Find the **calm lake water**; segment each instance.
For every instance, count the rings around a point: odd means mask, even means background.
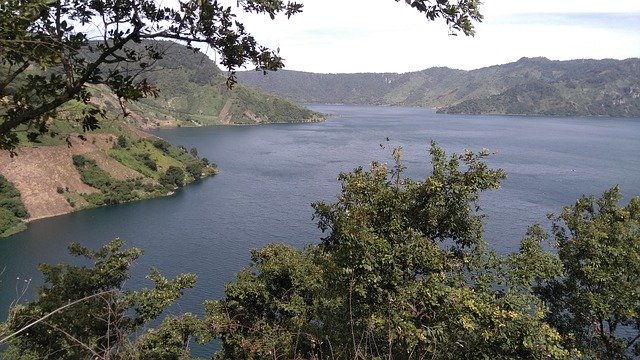
[[[143,277],[154,265],[171,277],[183,271],[197,273],[198,282],[171,311],[200,313],[204,299],[221,297],[224,286],[249,259],[249,250],[276,241],[299,246],[318,242],[321,235],[312,219],[311,202],[335,199],[339,192],[338,173],[369,164],[373,160],[390,161],[390,151],[379,147],[389,136],[391,146],[403,146],[409,177],[424,178],[429,172],[428,144],[432,138],[448,151],[487,148],[497,153],[488,161],[492,166],[503,168],[509,174],[500,190],[484,193],[481,204],[487,217],[487,240],[501,252],[515,251],[528,225],[538,221],[548,226],[545,215],[572,203],[583,194],[599,195],[612,186],[619,185],[627,201],[632,195],[640,195],[640,119],[516,117],[512,116],[470,116],[438,115],[431,110],[415,108],[346,106],[311,106],[314,110],[333,115],[324,123],[228,127],[186,128],[157,131],[158,135],[175,144],[198,148],[199,153],[219,165],[221,174],[187,187],[170,197],[85,211],[31,223],[26,231],[0,242],[0,309],[0,318],[5,319],[9,304],[19,298],[26,299],[33,295],[34,285],[42,281],[36,267],[41,262],[54,263],[71,260],[65,247],[73,240],[95,249],[116,237],[126,240],[126,245],[144,248],[145,254],[135,265],[129,285],[133,287],[149,285]]]

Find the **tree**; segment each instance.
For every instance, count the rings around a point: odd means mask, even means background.
[[[228,86],[235,82],[234,70],[248,62],[265,72],[283,67],[283,59],[275,52],[258,44],[254,38],[237,19],[233,9],[220,4],[217,0],[188,0],[160,5],[152,0],[97,1],[91,0],[35,0],[31,1],[3,1],[0,6],[0,149],[12,149],[18,144],[17,129],[27,131],[27,136],[31,141],[48,130],[47,120],[56,116],[56,109],[74,99],[87,105],[91,97],[91,85],[105,85],[121,102],[157,95],[157,89],[144,78],[144,74],[163,55],[164,48],[142,42],[146,40],[174,40],[183,42],[196,51],[199,43],[220,53],[220,63],[229,70]],[[468,36],[473,34],[472,20],[481,21],[477,0],[437,0],[434,5],[428,0],[405,0],[409,5],[421,12],[430,20],[442,17],[453,31],[461,31]],[[302,4],[277,0],[241,0],[237,2],[240,11],[267,14],[273,19],[278,14],[291,16],[302,11]],[[84,130],[98,129],[101,110],[89,106],[84,108],[81,119]]]
[[[40,265],[46,283],[38,289],[36,299],[27,304],[12,308],[4,330],[11,335],[3,334],[1,342],[8,342],[9,348],[3,355],[5,359],[54,358],[77,359],[123,359],[138,358],[137,353],[160,334],[167,334],[164,324],[157,330],[147,332],[138,344],[132,335],[158,317],[163,310],[181,296],[184,289],[192,287],[196,281],[193,274],[182,274],[171,280],[165,278],[154,268],[148,277],[154,282],[154,288],[135,291],[125,289],[124,285],[129,276],[129,268],[142,253],[138,248],[122,249],[123,242],[117,238],[97,251],[93,251],[74,243],[69,248],[73,255],[84,257],[93,262],[93,267],[66,265]],[[164,348],[175,344],[174,353],[186,352],[184,343],[167,343]],[[187,338],[197,331],[195,326],[189,326]],[[168,318],[168,323],[175,322],[174,318]],[[188,313],[184,318],[189,319]]]
[[[170,189],[174,189],[174,188],[183,186],[184,182],[184,172],[181,168],[171,165],[166,171],[160,178],[159,181],[162,185]]]
[[[563,269],[561,276],[540,284],[538,292],[551,308],[551,312],[547,315],[548,321],[564,335],[567,343],[582,350],[586,356],[607,359],[630,359],[640,357],[640,247],[640,197],[634,197],[626,207],[618,207],[621,197],[620,190],[616,187],[607,191],[597,201],[589,197],[583,197],[572,206],[566,207],[559,216],[552,217],[554,235]]]
[[[336,203],[328,204],[321,202],[314,205],[320,228],[328,233],[318,246],[311,246],[302,251],[275,244],[252,253],[251,266],[240,273],[235,282],[226,286],[224,299],[206,303],[206,319],[213,334],[221,339],[222,346],[217,358],[260,359],[264,358],[447,359],[511,359],[568,358],[570,353],[560,344],[560,335],[543,321],[545,306],[531,293],[534,278],[551,278],[559,273],[559,264],[541,248],[540,228],[532,228],[519,253],[508,257],[501,257],[489,251],[482,237],[482,218],[476,203],[480,191],[497,187],[504,174],[501,170],[491,170],[481,160],[489,153],[454,155],[448,158],[441,149],[432,144],[432,174],[422,181],[401,178],[403,167],[399,148],[394,151],[396,165],[390,170],[386,164],[373,163],[369,172],[360,169],[341,175],[342,191]]]
[[[196,180],[201,178],[205,166],[201,161],[197,160],[193,160],[193,161],[188,162],[185,168],[186,172],[190,174]]]

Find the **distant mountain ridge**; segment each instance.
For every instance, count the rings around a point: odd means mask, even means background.
[[[623,60],[584,60],[554,61],[544,58],[522,58],[516,62],[468,71],[440,67],[402,74],[390,73],[322,74],[282,70],[264,76],[257,72],[239,72],[238,77],[240,82],[302,102],[418,106],[434,108],[443,113],[476,114],[561,115],[640,117],[640,59],[635,58]]]

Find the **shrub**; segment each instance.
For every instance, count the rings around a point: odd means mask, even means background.
[[[0,175],[0,195],[4,197],[18,197],[21,195],[18,191],[7,179]]]
[[[78,167],[82,167],[84,166],[87,159],[84,156],[80,155],[74,155],[73,154],[72,159],[74,166]]]
[[[157,166],[156,162],[152,159],[151,159],[149,154],[143,153],[145,154],[136,154],[135,156],[137,160],[138,160],[144,165],[150,169],[154,171],[157,171]]]
[[[10,183],[7,179],[0,175],[0,207],[8,211],[13,214],[13,216],[20,218],[24,218],[28,217],[28,213],[21,200],[19,191]]]
[[[16,217],[23,218],[27,217],[28,214],[24,206],[19,197],[14,197],[12,198],[0,198],[0,207],[9,211],[15,215]]]
[[[169,153],[169,150],[171,145],[165,140],[158,138],[152,140],[152,142],[153,146],[165,153]]]
[[[0,235],[11,229],[22,224],[21,220],[14,215],[13,212],[3,208],[0,208]]]
[[[184,185],[184,172],[181,168],[174,166],[170,166],[165,173],[161,176],[159,180],[161,184],[167,188],[171,188],[180,187]]]
[[[204,167],[204,166],[201,162],[197,161],[192,161],[194,162],[191,162],[186,165],[186,169],[187,173],[188,173],[195,178],[193,179],[199,179],[201,178]]]
[[[117,138],[116,145],[121,148],[127,148],[128,146],[128,142],[126,138],[122,135],[119,135]]]

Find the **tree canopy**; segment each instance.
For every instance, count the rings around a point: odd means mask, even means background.
[[[30,140],[47,131],[47,120],[56,115],[56,109],[73,99],[86,103],[92,98],[88,85],[105,84],[121,101],[157,95],[157,89],[145,79],[144,75],[162,55],[162,49],[140,43],[148,39],[181,41],[195,50],[202,45],[220,54],[220,63],[229,71],[229,86],[235,82],[234,70],[248,63],[263,71],[276,70],[285,65],[277,52],[260,45],[235,15],[240,12],[265,14],[274,19],[279,13],[289,17],[302,11],[303,5],[292,1],[272,0],[237,0],[237,7],[226,6],[217,0],[186,0],[160,4],[153,0],[35,0],[30,1],[0,1],[0,149],[13,149],[19,142],[15,130],[26,131]],[[443,18],[452,31],[473,35],[473,22],[481,20],[478,0],[406,0],[407,4],[426,15],[428,20]],[[86,131],[99,127],[100,110],[89,107],[84,110],[80,119]]]
[[[159,345],[149,346],[158,341],[158,336],[166,336],[168,340],[173,340],[165,325],[154,331],[146,333],[135,341],[133,335],[159,316],[165,308],[182,295],[183,290],[194,286],[196,277],[192,274],[182,274],[173,279],[165,279],[157,269],[152,269],[148,277],[153,281],[154,286],[136,291],[127,290],[124,285],[129,278],[129,270],[133,262],[143,253],[138,248],[122,249],[123,241],[116,239],[95,252],[74,242],[69,248],[71,253],[76,256],[83,257],[93,262],[92,266],[77,266],[65,264],[40,266],[46,284],[38,288],[37,299],[25,305],[19,305],[13,308],[7,321],[0,330],[2,341],[11,343],[4,355],[4,359],[36,359],[49,358],[72,359],[108,359],[155,358],[147,355],[171,346],[171,354],[188,354],[188,342],[177,343],[168,341]],[[173,324],[172,331],[177,331],[183,326],[188,326],[191,314],[184,314],[181,318],[167,317],[167,324]]]
[[[119,239],[96,251],[72,244],[71,251],[92,261],[94,266],[42,265],[45,282],[32,302],[14,307],[7,321],[0,325],[0,343],[8,343],[4,359],[65,358],[127,359],[188,359],[190,341],[217,338],[221,345],[214,359],[637,359],[640,321],[637,295],[640,290],[640,197],[635,197],[625,206],[619,206],[620,192],[614,187],[597,200],[585,196],[553,218],[552,238],[538,225],[530,226],[517,252],[503,255],[493,252],[483,237],[483,215],[477,201],[481,192],[497,188],[506,174],[485,164],[486,151],[447,156],[441,148],[431,145],[432,172],[423,180],[405,178],[400,148],[393,151],[395,164],[378,163],[340,175],[342,190],[335,202],[314,204],[316,218],[325,235],[320,242],[299,250],[284,244],[272,244],[251,252],[251,261],[226,288],[223,298],[205,301],[204,317],[187,314],[169,316],[153,329],[148,323],[195,282],[192,275],[181,275],[170,281],[153,269],[149,277],[155,283],[152,289],[133,290],[123,288],[131,263],[141,255],[140,249],[123,249]],[[557,252],[549,252],[549,246],[557,246]]]
[[[441,148],[431,145],[432,174],[422,181],[404,178],[399,148],[395,150],[396,165],[390,168],[386,164],[373,163],[370,170],[359,169],[341,175],[342,191],[336,202],[331,204],[320,202],[314,205],[320,228],[328,233],[319,244],[299,251],[285,245],[274,244],[253,252],[251,266],[239,273],[236,282],[226,286],[226,298],[206,303],[207,323],[223,344],[218,359],[236,358],[251,359],[279,358],[296,359],[512,359],[565,358],[570,354],[560,343],[560,334],[543,322],[544,305],[531,294],[530,278],[552,276],[560,270],[558,264],[553,262],[547,270],[539,264],[548,264],[550,255],[541,250],[539,231],[532,231],[519,255],[535,264],[533,271],[523,271],[521,262],[489,252],[483,238],[482,215],[477,211],[477,202],[480,191],[497,188],[505,173],[487,168],[482,160],[488,152],[447,156]]]
[[[590,357],[609,359],[637,358],[640,353],[640,197],[633,198],[627,206],[620,207],[621,194],[619,188],[615,187],[603,193],[602,198],[582,197],[573,205],[565,208],[560,215],[551,217],[554,222],[553,231],[563,269],[562,275],[538,285],[537,292],[552,309],[547,316],[549,322],[562,333],[567,344],[580,348]]]

